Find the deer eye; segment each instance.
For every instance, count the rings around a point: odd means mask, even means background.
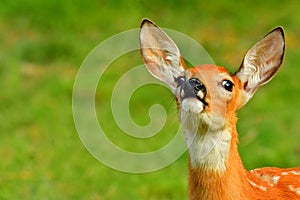
[[[222,85],[224,88],[225,89],[228,91],[232,92],[232,91],[234,84],[229,80],[223,80],[222,83]]]

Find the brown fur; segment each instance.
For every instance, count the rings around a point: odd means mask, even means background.
[[[221,73],[226,73],[231,76],[236,86],[233,93],[234,95],[232,99],[228,104],[226,110],[226,120],[230,127],[232,139],[231,140],[230,150],[228,159],[226,163],[226,172],[218,172],[198,167],[193,169],[189,161],[189,198],[192,200],[204,199],[205,200],[255,200],[262,199],[260,200],[300,199],[300,168],[281,169],[277,168],[263,168],[250,171],[251,172],[246,171],[240,158],[237,147],[238,139],[238,134],[236,128],[237,117],[235,113],[238,107],[239,91],[242,87],[240,82],[237,77],[229,74],[226,69],[218,66],[218,71]],[[271,180],[278,175],[279,179],[277,183]]]

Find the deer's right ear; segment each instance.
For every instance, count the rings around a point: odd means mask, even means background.
[[[186,66],[183,59],[180,54],[179,49],[170,37],[158,27],[150,21],[144,18],[141,25],[140,32],[139,40],[140,38],[140,50],[145,64],[149,72],[156,78],[166,83],[170,88],[174,92],[177,86],[176,79],[181,75],[183,75],[183,71],[185,70]]]

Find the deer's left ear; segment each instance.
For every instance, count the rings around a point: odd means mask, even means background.
[[[241,100],[239,107],[245,105],[259,87],[265,84],[272,79],[280,67],[283,61],[285,46],[284,32],[282,28],[278,27],[265,36],[263,39],[258,42],[249,50],[245,56],[240,68],[236,73],[236,77],[240,80],[242,85]]]

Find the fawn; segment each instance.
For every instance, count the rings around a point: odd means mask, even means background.
[[[268,167],[247,171],[244,167],[237,149],[238,137],[236,126],[237,120],[236,111],[245,105],[251,98],[259,87],[265,84],[273,78],[282,64],[285,48],[284,32],[281,27],[276,28],[253,46],[246,54],[239,69],[233,74],[229,73],[225,68],[209,64],[188,68],[178,48],[169,36],[153,23],[146,19],[141,23],[140,34],[140,51],[147,69],[151,75],[167,84],[175,96],[180,119],[188,147],[189,161],[189,179],[188,183],[189,199],[217,200],[264,199],[300,199],[300,168],[283,169]]]

